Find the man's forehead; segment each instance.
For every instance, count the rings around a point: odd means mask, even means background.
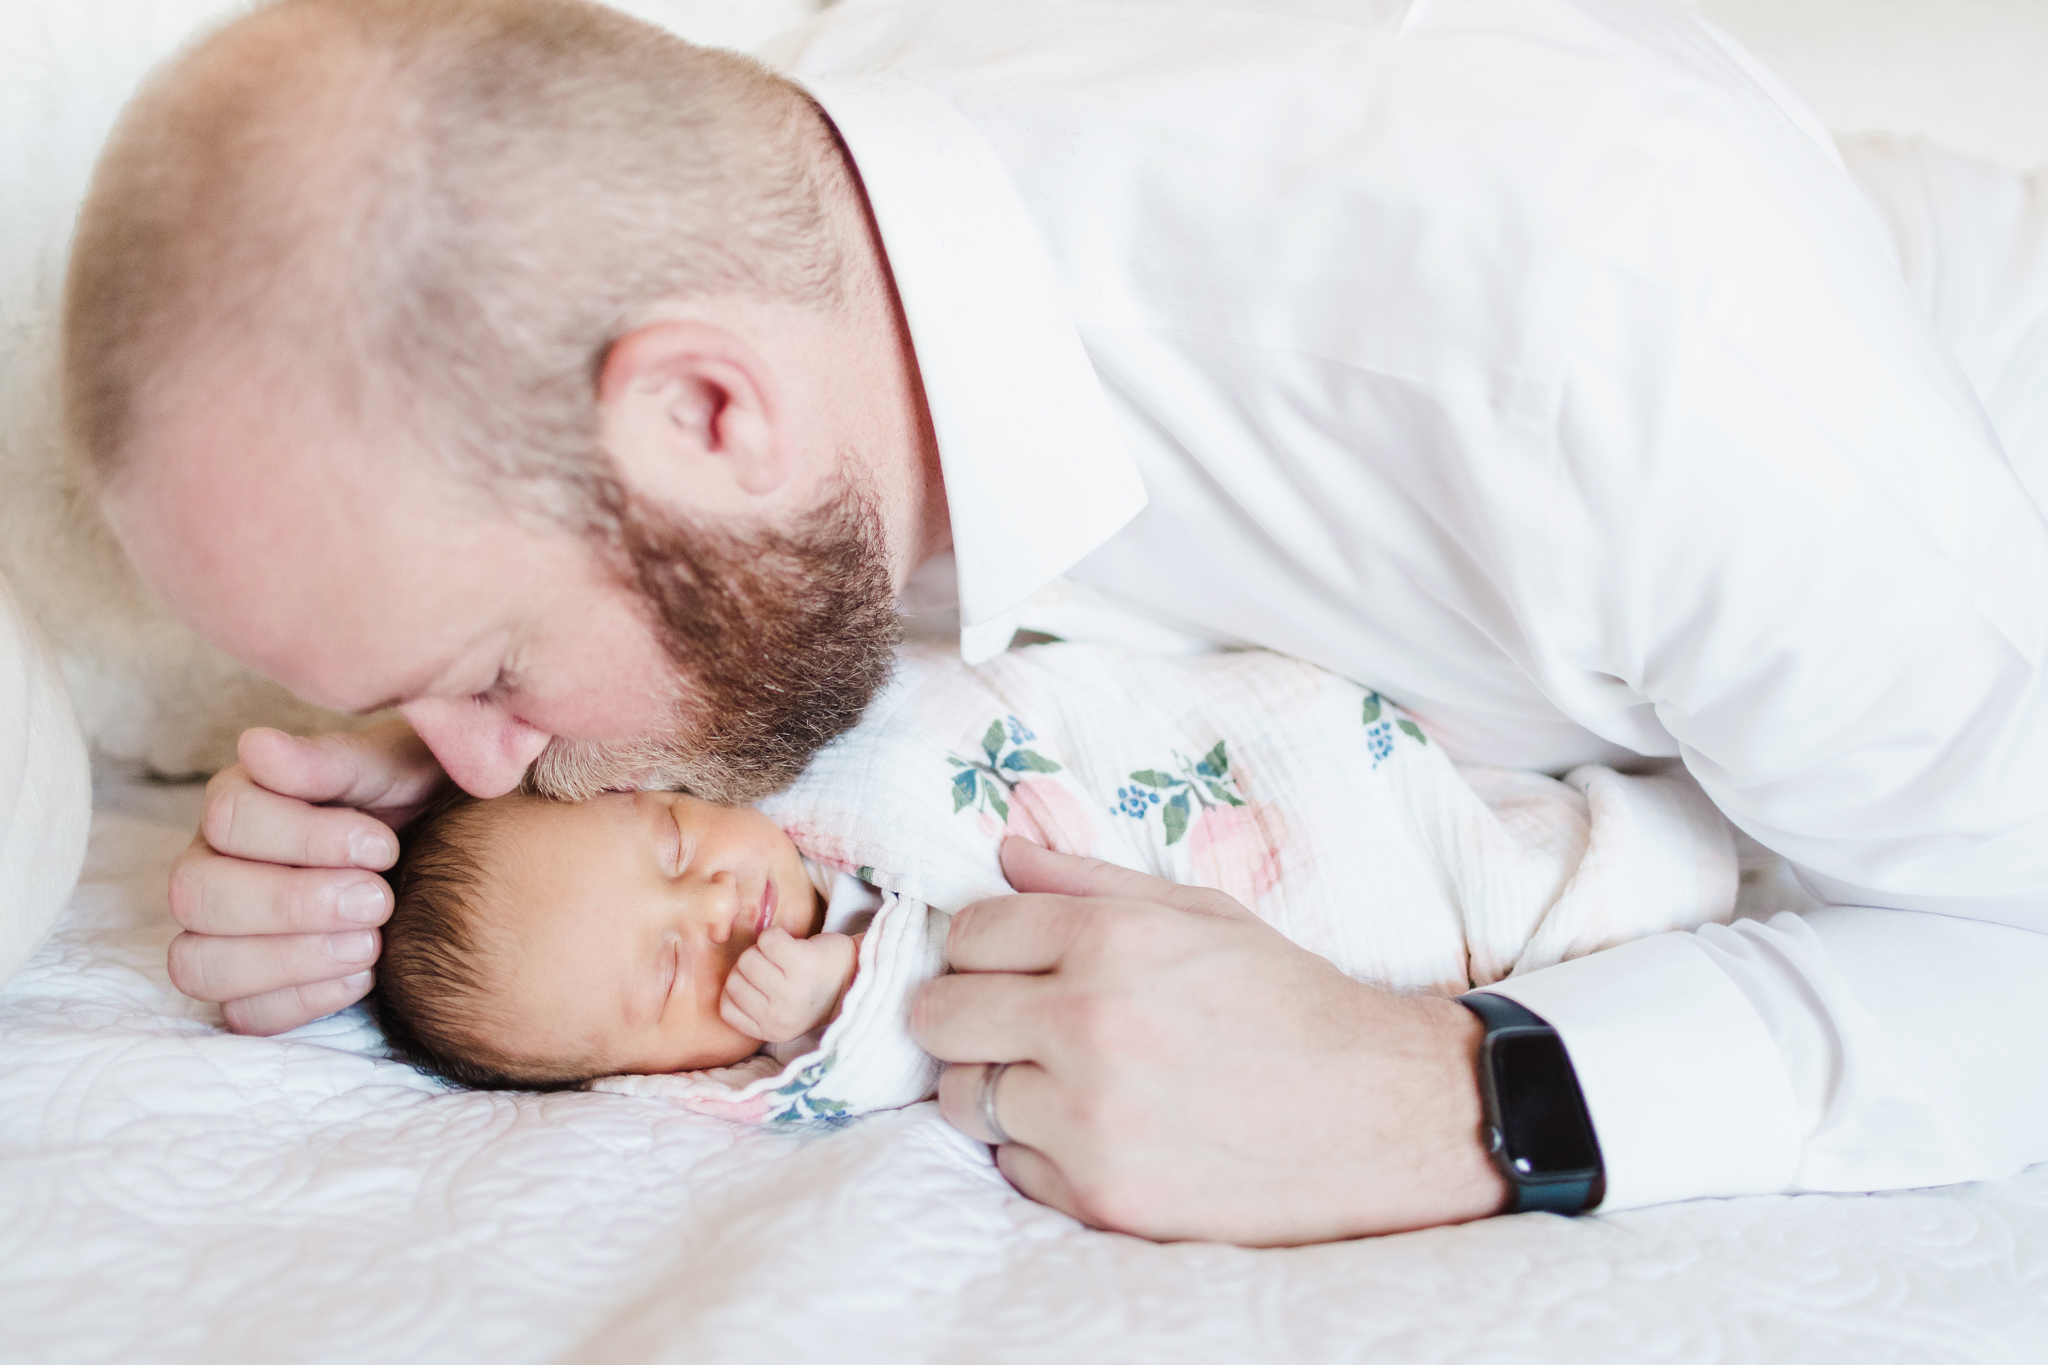
[[[504,631],[530,598],[539,572],[563,574],[592,555],[565,533],[550,535],[500,511],[402,441],[349,441],[331,432],[294,438],[260,419],[238,424],[225,409],[213,419],[169,424],[143,443],[107,495],[108,516],[139,569],[177,613],[220,647],[281,682],[330,705],[353,709],[387,700],[420,682],[417,675],[493,630]],[[346,685],[375,695],[339,696]]]

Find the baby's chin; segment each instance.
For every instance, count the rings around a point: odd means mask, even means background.
[[[642,1074],[651,1075],[713,1070],[738,1064],[759,1053],[765,1045],[759,1040],[728,1032],[727,1036],[714,1041],[708,1039],[703,1045],[680,1049],[663,1057],[645,1058],[617,1067],[610,1074]]]
[[[750,1040],[753,1045],[744,1050],[732,1049],[711,1056],[706,1059],[672,1068],[676,1071],[695,1071],[712,1070],[739,1064],[760,1053],[763,1045],[759,1040]]]
[[[761,1051],[765,1044],[724,1026],[715,1035],[651,1054],[645,1050],[636,1055],[599,1046],[584,1048],[578,1056],[566,1055],[560,1047],[521,1049],[526,1056],[507,1067],[507,1074],[519,1079],[557,1085],[570,1075],[585,1081],[613,1075],[652,1075],[712,1070],[737,1064]]]

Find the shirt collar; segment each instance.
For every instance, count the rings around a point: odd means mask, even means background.
[[[1117,433],[1115,417],[1064,305],[1066,287],[1004,169],[974,126],[939,95],[898,75],[796,77],[832,119],[858,167],[893,273],[915,350],[944,475],[957,575],[963,655],[973,664],[1003,651],[1029,598],[1124,526],[1146,503],[1144,486]]]

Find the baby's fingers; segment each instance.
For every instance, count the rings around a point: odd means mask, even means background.
[[[798,938],[779,926],[771,926],[759,938],[753,948],[749,950],[750,955],[758,953],[777,966],[786,970],[796,968],[804,959],[808,940]]]
[[[721,1018],[730,1025],[750,1037],[770,1041],[766,1027],[759,1021],[769,1013],[770,1001],[765,992],[740,977],[736,971],[728,979],[720,1004]]]
[[[748,949],[738,960],[728,978],[728,987],[732,982],[743,980],[764,993],[773,993],[787,987],[788,973],[782,965],[769,957],[757,946]]]

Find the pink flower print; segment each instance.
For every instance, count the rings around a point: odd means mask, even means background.
[[[992,721],[979,739],[979,755],[951,753],[947,760],[953,770],[947,781],[954,815],[971,809],[984,836],[994,840],[1011,833],[1048,847],[1060,847],[1049,842],[1048,836],[1092,848],[1092,835],[1076,801],[1055,785],[1033,776],[1061,772],[1061,764],[1026,746],[1038,737],[1014,715]],[[1027,787],[1045,788],[1035,800],[1024,793]]]
[[[842,871],[854,871],[859,864],[853,841],[840,833],[822,830],[804,823],[792,823],[783,827],[785,833],[805,857]]]
[[[1006,833],[1023,838],[1053,851],[1081,856],[1092,856],[1095,848],[1095,821],[1089,810],[1062,784],[1046,778],[1034,777],[1019,781],[1011,790],[1011,807]]]
[[[775,1096],[771,1093],[760,1093],[743,1100],[727,1100],[703,1096],[682,1097],[678,1102],[684,1107],[693,1111],[740,1123],[761,1124],[775,1106]]]
[[[1225,892],[1249,909],[1281,880],[1280,854],[1288,835],[1285,817],[1277,805],[1256,803],[1207,809],[1187,838],[1194,875],[1200,884]]]

